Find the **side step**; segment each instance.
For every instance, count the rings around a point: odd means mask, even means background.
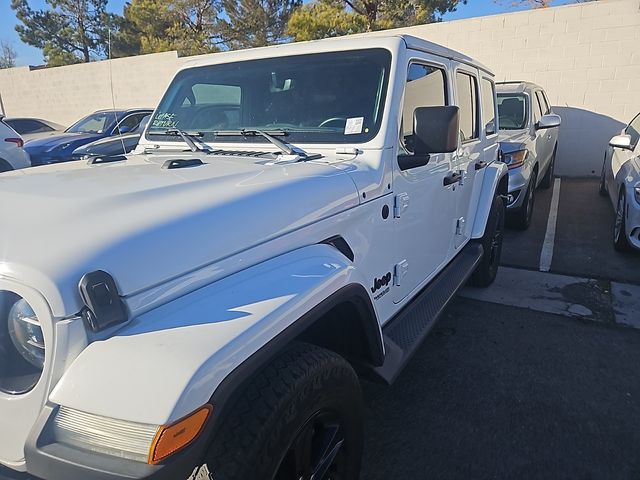
[[[483,256],[483,248],[481,244],[473,242],[466,245],[463,249],[437,276],[434,280],[430,283],[393,318],[383,328],[383,337],[385,349],[385,357],[384,364],[362,373],[374,380],[391,385],[419,347],[447,305],[472,274]]]

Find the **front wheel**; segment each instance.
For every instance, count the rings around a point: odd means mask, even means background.
[[[509,224],[514,228],[520,230],[526,230],[530,225],[532,218],[535,201],[536,186],[537,180],[537,173],[535,170],[531,175],[529,183],[525,192],[525,197],[521,206],[516,212],[510,215],[510,220]]]
[[[223,421],[220,434],[214,438],[207,459],[207,467],[214,480],[243,480],[250,479],[273,480],[356,480],[359,474],[363,442],[362,419],[362,398],[358,378],[349,364],[340,355],[312,345],[296,343],[280,354],[252,379]]]
[[[484,235],[480,241],[483,246],[484,252],[483,256],[470,281],[472,285],[479,287],[486,287],[493,283],[496,277],[501,255],[504,233],[505,217],[506,209],[504,201],[500,195],[495,195],[493,201]]]
[[[540,184],[541,189],[546,189],[550,188],[553,182],[555,166],[557,147],[557,143],[553,151],[552,156],[544,176]]]
[[[619,195],[616,211],[613,236],[614,244],[614,248],[618,251],[625,252],[631,249],[626,233],[626,198],[625,189],[622,188]]]

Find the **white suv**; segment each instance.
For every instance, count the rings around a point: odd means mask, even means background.
[[[29,155],[23,148],[24,142],[20,135],[13,129],[3,122],[3,118],[0,114],[0,173],[25,168],[31,166]]]
[[[0,282],[0,477],[10,469],[48,480],[186,479],[189,475],[219,480],[358,479],[363,439],[363,408],[359,376],[391,384],[408,362],[457,290],[469,280],[484,287],[495,279],[501,252],[507,188],[507,165],[497,161],[496,103],[492,71],[462,54],[411,36],[352,37],[222,53],[199,59],[181,69],[168,88],[133,154],[45,166],[16,175],[0,189],[0,206],[20,202],[21,209],[0,208],[3,235]]]
[[[509,169],[509,185],[507,201],[508,217],[512,226],[524,230],[530,225],[534,204],[536,187],[549,188],[553,180],[555,161],[557,149],[559,128],[561,121],[560,117],[553,113],[545,92],[540,86],[530,82],[513,81],[498,83],[497,88],[500,136],[499,138],[502,157]]]

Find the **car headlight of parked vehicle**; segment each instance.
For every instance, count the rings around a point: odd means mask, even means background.
[[[528,150],[525,149],[503,154],[503,160],[507,165],[509,169],[513,169],[519,167],[523,165],[528,155]]]
[[[16,294],[3,290],[0,294],[0,390],[12,394],[20,394],[31,390],[39,380],[43,369],[45,354],[45,347],[44,336],[40,322],[33,309],[26,300]]]

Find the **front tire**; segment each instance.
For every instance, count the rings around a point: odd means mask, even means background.
[[[500,195],[495,195],[493,201],[484,235],[480,241],[484,250],[483,256],[478,266],[472,276],[470,282],[473,286],[480,287],[486,287],[492,284],[496,278],[502,250],[506,210],[504,201]]]
[[[280,354],[251,380],[224,419],[220,432],[213,440],[207,459],[208,470],[216,480],[241,480],[252,479],[269,480],[309,479],[356,480],[359,474],[363,443],[362,416],[362,398],[358,378],[349,364],[340,355],[312,345],[295,343]]]
[[[546,189],[550,188],[553,182],[555,166],[557,148],[557,144],[556,144],[553,151],[551,159],[544,176],[540,184],[541,189]]]
[[[510,218],[510,226],[519,230],[526,230],[530,226],[535,202],[535,197],[537,178],[537,172],[534,171],[530,179],[525,195],[526,196],[520,208]]]
[[[625,189],[622,188],[619,195],[616,210],[613,237],[614,246],[615,250],[622,252],[626,252],[632,249],[631,248],[626,233],[626,198]]]

